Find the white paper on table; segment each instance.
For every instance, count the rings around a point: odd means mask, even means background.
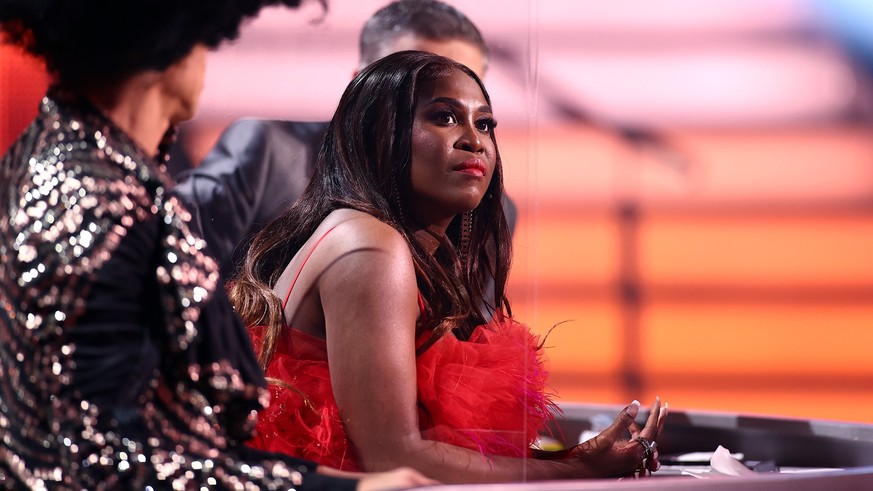
[[[744,465],[743,463],[731,456],[730,451],[719,444],[710,461],[712,472],[730,476],[742,476],[755,475],[756,473]]]
[[[678,456],[674,459],[680,463],[680,465],[672,466],[674,471],[682,475],[703,478],[737,476],[749,475],[756,474],[748,468],[739,460],[745,457],[742,453],[737,453],[733,454],[727,449],[720,445],[714,452],[695,452]],[[709,466],[695,465],[691,463],[695,462],[701,462],[709,459]]]
[[[705,467],[688,465],[670,466],[675,474],[676,471],[681,475],[690,476],[698,478],[723,477],[736,477],[754,475],[759,474],[744,465],[740,460],[744,458],[742,453],[732,453],[727,449],[719,445],[715,452],[695,452],[678,456],[675,460],[689,462],[703,460],[703,456],[710,455],[710,466]],[[843,470],[839,468],[811,468],[779,467],[779,473],[802,473],[836,471]]]
[[[673,456],[672,460],[681,463],[697,463],[710,462],[715,452],[708,452],[700,451],[698,452],[690,452],[683,454]],[[729,454],[735,459],[742,461],[745,457],[742,452],[733,452]]]

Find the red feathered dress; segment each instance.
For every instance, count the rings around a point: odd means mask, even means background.
[[[441,337],[416,358],[416,370],[419,424],[423,438],[447,443],[480,452],[484,456],[530,456],[532,445],[552,414],[554,406],[547,391],[547,374],[542,362],[542,349],[536,337],[523,325],[508,318],[477,327],[467,341],[461,341],[451,334]],[[258,449],[284,453],[343,470],[362,470],[354,445],[347,436],[332,390],[325,340],[287,326],[266,371],[266,376],[274,381],[270,384],[271,400],[269,407],[259,414],[256,437],[248,443]],[[263,328],[254,326],[250,330],[255,346],[259,346]],[[432,335],[428,332],[419,336],[416,343],[419,348]]]

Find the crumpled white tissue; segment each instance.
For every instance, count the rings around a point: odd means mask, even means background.
[[[745,466],[742,462],[732,455],[730,451],[720,444],[710,458],[710,464],[709,468],[702,469],[698,467],[686,467],[681,469],[681,474],[698,478],[733,476],[737,477],[742,476],[753,475],[756,473]]]
[[[719,444],[710,461],[712,472],[732,476],[740,476],[755,475],[755,472],[748,468],[741,462],[732,456],[729,450]]]

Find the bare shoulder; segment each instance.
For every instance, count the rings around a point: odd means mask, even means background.
[[[351,252],[357,250],[365,250],[380,251],[409,256],[410,255],[407,243],[400,233],[392,226],[364,212],[350,209],[341,209],[333,212],[325,220],[324,225],[332,228],[335,242],[334,247],[338,247],[346,252]]]
[[[332,227],[329,252],[322,256],[317,284],[323,308],[328,336],[332,331],[331,326],[345,326],[351,323],[364,321],[372,329],[374,325],[413,326],[417,315],[417,284],[414,264],[411,253],[405,239],[396,229],[368,214],[353,210],[337,210],[326,218],[324,226]]]
[[[411,252],[405,239],[396,229],[372,216],[363,212],[347,209],[334,211],[325,219],[323,226],[330,227],[329,251],[322,257],[321,268],[324,273],[321,278],[322,284],[342,289],[370,288],[383,289],[391,289],[399,287],[406,290],[414,289],[415,281],[415,270]],[[350,277],[358,281],[349,282]]]
[[[414,268],[411,254],[405,240],[399,232],[389,225],[366,213],[350,209],[340,209],[332,212],[326,217],[303,246],[289,263],[274,286],[274,290],[279,294],[288,291],[292,284],[299,285],[305,290],[310,282],[316,281],[321,282],[337,273],[341,278],[362,277],[381,270],[390,269],[395,273],[409,271],[414,277]]]

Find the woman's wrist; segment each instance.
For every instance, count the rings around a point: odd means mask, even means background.
[[[560,451],[541,451],[535,454],[533,458],[528,460],[525,464],[524,475],[519,477],[525,480],[532,481],[530,480],[575,479],[585,477],[585,472],[580,472],[579,466],[585,466],[580,460],[569,457],[565,450]]]

